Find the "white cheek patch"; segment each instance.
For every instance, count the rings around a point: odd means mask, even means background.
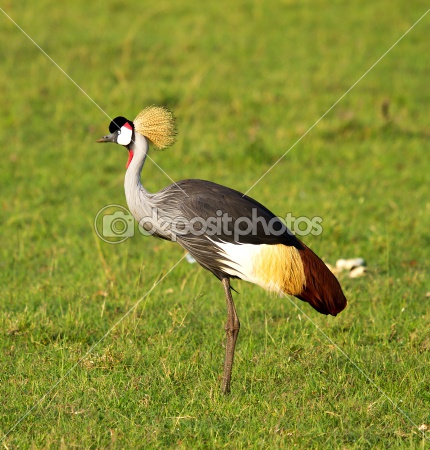
[[[133,131],[131,127],[127,122],[124,126],[122,126],[118,133],[117,142],[118,144],[126,146],[126,145],[130,144],[132,137]]]

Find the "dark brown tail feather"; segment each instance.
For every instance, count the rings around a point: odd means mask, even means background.
[[[341,287],[337,279],[318,256],[311,250],[303,244],[303,249],[298,250],[302,259],[306,280],[306,286],[300,294],[295,296],[298,298],[309,303],[314,309],[323,314],[329,314],[335,316],[346,307],[347,301],[344,295]]]

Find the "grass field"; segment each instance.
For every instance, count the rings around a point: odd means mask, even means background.
[[[430,221],[429,13],[248,193],[279,215],[323,217],[323,233],[303,240],[326,261],[359,256],[367,260],[368,272],[364,278],[339,277],[350,304],[338,317],[324,317],[297,299],[299,310],[287,299],[277,298],[252,285],[237,281],[232,284],[240,293],[235,299],[241,323],[230,397],[220,393],[226,311],[222,286],[214,276],[184,260],[169,272],[185,253],[179,246],[138,235],[119,245],[107,245],[96,236],[92,223],[99,209],[108,204],[126,205],[122,186],[127,154],[119,146],[95,144],[96,139],[106,133],[110,115],[133,118],[146,104],[168,105],[178,118],[179,138],[174,148],[150,155],[172,180],[202,177],[246,192],[428,9],[428,2],[377,1],[231,2],[165,1],[26,2],[5,0],[0,7],[93,99],[94,104],[1,12],[0,135],[3,145],[1,169],[0,372],[0,429],[3,448],[234,448],[328,448],[332,449],[425,448],[430,439],[430,391],[429,225]],[[157,191],[172,181],[149,160],[141,177],[148,190]]]

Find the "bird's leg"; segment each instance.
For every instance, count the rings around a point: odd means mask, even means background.
[[[222,281],[226,295],[227,313],[227,320],[225,328],[227,340],[226,345],[226,351],[224,365],[222,391],[225,395],[230,392],[230,385],[234,354],[237,338],[239,333],[240,325],[231,293],[229,278],[223,278]]]

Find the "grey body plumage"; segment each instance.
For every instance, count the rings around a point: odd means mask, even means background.
[[[97,141],[118,143],[128,149],[129,155],[124,184],[127,203],[130,211],[140,226],[156,237],[176,242],[192,255],[200,265],[214,274],[222,282],[226,296],[227,314],[226,332],[227,338],[222,389],[225,394],[229,392],[235,347],[240,325],[231,293],[230,278],[240,278],[281,294],[293,295],[309,303],[320,313],[335,315],[346,307],[346,299],[338,282],[322,261],[304,244],[295,237],[271,211],[253,199],[227,187],[203,180],[189,179],[174,183],[154,194],[149,193],[141,184],[141,171],[147,156],[150,142],[160,149],[173,144],[176,134],[172,112],[160,107],[149,107],[142,111],[133,122],[119,116],[111,122],[109,129],[111,133]],[[218,219],[226,214],[229,220],[213,233],[198,227]],[[245,228],[245,221],[255,222],[252,232]],[[269,229],[266,224],[270,224],[274,228]]]

